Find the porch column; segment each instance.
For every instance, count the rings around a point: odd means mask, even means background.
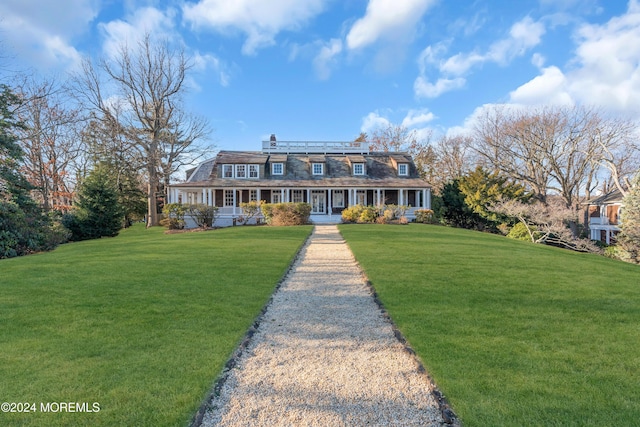
[[[382,204],[381,199],[381,190],[382,189],[378,188],[376,190],[376,205],[379,206]]]
[[[425,208],[427,209],[431,209],[431,189],[429,188],[423,191],[425,191]]]
[[[258,187],[256,190],[256,201],[259,203],[261,199],[261,191]]]
[[[237,197],[237,189],[235,188],[233,188],[233,214],[235,217],[236,213]]]
[[[216,202],[215,197],[216,193],[215,189],[211,189],[212,195],[212,206],[216,206]]]
[[[306,190],[306,197],[307,203],[311,203],[311,198],[310,193],[311,195],[311,191],[308,187]]]
[[[326,190],[327,194],[327,213],[328,215],[332,215],[332,192],[331,188]]]

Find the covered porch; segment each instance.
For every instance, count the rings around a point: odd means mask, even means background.
[[[320,187],[292,188],[288,187],[252,188],[220,188],[213,187],[191,188],[182,188],[178,186],[171,186],[168,196],[168,203],[201,204],[218,207],[219,216],[216,222],[216,226],[225,226],[234,225],[239,217],[243,215],[241,203],[261,200],[267,203],[302,202],[308,203],[312,206],[311,220],[315,223],[341,223],[341,213],[345,208],[355,205],[370,205],[374,206],[389,205],[402,205],[409,206],[406,212],[406,217],[410,220],[415,219],[415,210],[422,209],[431,209],[431,193],[430,188],[351,187]]]

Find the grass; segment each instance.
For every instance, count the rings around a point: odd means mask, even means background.
[[[465,426],[609,426],[636,425],[640,419],[640,267],[593,255],[581,254],[480,233],[441,227],[412,224],[408,226],[341,225],[340,229],[394,321],[413,347]]]
[[[115,238],[67,244],[50,253],[0,261],[0,402],[36,402],[37,413],[0,413],[0,425],[50,426],[81,425],[179,426],[187,424],[207,394],[227,359],[270,296],[297,251],[310,231],[311,227],[236,227],[209,232],[165,235],[160,228],[149,230],[136,226]],[[40,402],[83,402],[99,404],[99,413],[40,413]]]

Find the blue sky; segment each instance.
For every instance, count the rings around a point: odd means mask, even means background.
[[[280,140],[351,140],[382,125],[402,124],[422,135],[459,133],[472,128],[475,117],[486,107],[497,104],[532,106],[543,104],[588,104],[634,120],[640,119],[640,0],[204,0],[197,1],[81,0],[3,0],[0,4],[0,47],[5,76],[16,71],[61,77],[77,68],[82,56],[108,56],[123,42],[131,43],[146,32],[182,45],[194,59],[187,100],[188,108],[208,118],[214,130],[212,140],[218,149],[260,150],[260,142],[274,132]]]

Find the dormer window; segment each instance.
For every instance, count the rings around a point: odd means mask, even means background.
[[[272,163],[272,175],[283,175],[283,163]]]
[[[236,178],[246,178],[246,165],[241,164],[237,164],[236,166],[235,164],[236,172]]]
[[[364,163],[354,163],[353,166],[353,175],[364,175]]]
[[[400,163],[399,165],[398,163],[398,175],[403,176],[407,176],[408,174],[408,164],[404,163]]]
[[[249,173],[248,177],[251,178],[259,178],[259,166],[256,164],[251,164],[249,165],[248,166],[248,173]]]
[[[223,170],[222,177],[225,178],[233,178],[233,165],[229,164],[224,164],[223,166]]]
[[[315,175],[323,175],[324,173],[324,164],[322,163],[313,163],[312,166],[312,174]]]

